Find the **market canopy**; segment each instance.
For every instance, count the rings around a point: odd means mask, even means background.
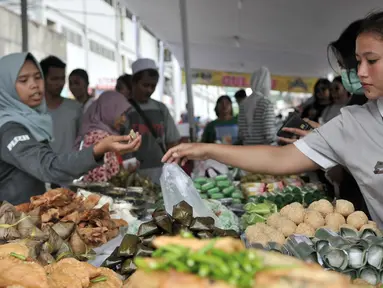
[[[327,59],[327,45],[338,37],[343,29],[353,21],[363,17],[373,10],[382,7],[382,0],[322,0],[318,1],[306,0],[188,0],[187,5],[191,68],[250,73],[262,65],[268,66],[273,75],[283,75],[309,77],[316,77],[325,76],[332,72]],[[146,26],[168,45],[183,66],[182,33],[180,17],[179,0],[125,0],[126,5],[131,12],[139,17]]]

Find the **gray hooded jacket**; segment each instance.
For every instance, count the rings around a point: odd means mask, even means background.
[[[269,145],[274,143],[276,139],[276,120],[273,103],[270,101],[269,97],[271,89],[271,78],[269,70],[265,67],[262,67],[253,73],[251,82],[252,94],[241,103],[238,119],[240,141],[245,145]]]

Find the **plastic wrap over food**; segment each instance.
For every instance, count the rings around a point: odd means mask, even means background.
[[[206,204],[217,216],[219,220],[218,227],[225,230],[234,230],[238,233],[240,229],[239,226],[239,218],[231,211],[225,206],[220,203],[219,201],[215,200],[203,200]]]
[[[101,197],[98,202],[94,209],[99,209],[104,205],[107,203],[109,203],[109,209],[112,210],[113,203],[113,199],[111,197],[103,195],[100,195]],[[77,195],[78,194],[79,196],[83,196],[84,198],[88,198],[90,195],[95,194],[91,192],[83,189],[78,189]]]
[[[266,191],[269,192],[279,191],[283,189],[284,187],[283,182],[280,181],[278,182],[267,183],[266,186]]]
[[[300,178],[286,178],[282,180],[284,185],[287,186],[291,186],[300,187],[302,186],[302,182]]]
[[[113,198],[108,196],[102,195],[100,195],[101,197],[98,202],[98,204],[93,208],[98,209],[102,207],[106,204],[108,203],[109,205],[109,209],[111,212],[111,218],[114,219],[122,219],[129,223],[133,222],[138,219],[129,212],[132,210],[132,204],[125,201],[120,201],[118,202],[113,200]],[[78,195],[87,198],[93,194],[95,194],[94,193],[87,191],[83,189],[78,189]]]
[[[211,209],[206,207],[194,185],[192,180],[178,165],[174,164],[165,164],[163,168],[162,173],[160,180],[164,200],[165,208],[168,214],[172,214],[174,206],[183,201],[187,202],[187,203],[193,207],[193,217],[212,217],[217,223],[218,219]]]
[[[123,236],[126,234],[131,234],[136,235],[138,232],[140,225],[145,222],[140,220],[136,220],[130,223],[129,224],[127,228],[123,227],[124,228],[120,228],[120,231]]]
[[[120,202],[118,203],[114,203],[113,206],[111,217],[114,219],[122,219],[126,221],[130,226],[130,223],[134,222],[138,219],[137,218],[133,216],[130,212],[132,208],[132,204],[130,203],[124,202]]]

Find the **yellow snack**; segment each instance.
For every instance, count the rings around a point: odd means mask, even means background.
[[[132,139],[133,140],[137,138],[136,132],[135,132],[132,128],[129,134],[129,135]]]

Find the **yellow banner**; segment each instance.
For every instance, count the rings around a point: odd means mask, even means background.
[[[231,87],[246,88],[251,86],[251,73],[241,73],[218,71],[210,70],[192,69],[192,84],[209,85],[216,86]],[[282,91],[297,92],[312,93],[314,88],[315,82],[319,79],[315,78],[297,77],[272,75],[272,90]],[[183,70],[183,83],[185,83],[185,75]]]

